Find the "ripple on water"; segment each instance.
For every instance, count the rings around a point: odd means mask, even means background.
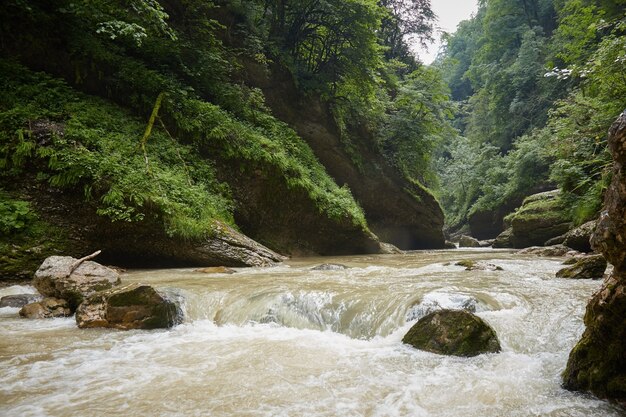
[[[511,255],[475,252],[474,256],[503,267],[505,271],[470,272],[446,263],[458,259],[458,254],[428,254],[432,262],[425,266],[415,253],[404,257],[373,257],[381,263],[371,269],[352,258],[329,260],[355,266],[347,271],[311,272],[307,265],[208,277],[187,270],[143,272],[124,276],[126,281],[145,281],[160,287],[176,287],[186,297],[187,322],[171,330],[147,331],[79,330],[70,319],[30,321],[0,316],[0,414],[10,416],[107,416],[111,414],[185,416],[418,416],[432,417],[620,416],[621,411],[604,402],[560,389],[560,376],[569,351],[582,331],[582,315],[587,297],[599,286],[598,282],[567,282],[550,278],[559,266],[558,262],[515,259]],[[406,320],[412,308],[461,307],[469,305],[495,328],[505,351],[473,358],[450,358],[416,350],[402,344],[400,340],[414,322]]]

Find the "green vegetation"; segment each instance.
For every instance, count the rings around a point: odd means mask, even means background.
[[[262,90],[256,87],[286,71],[294,79],[299,94],[317,97],[331,109],[347,152],[357,161],[367,158],[362,149],[385,157],[407,180],[422,188],[436,184],[431,155],[449,130],[447,122],[452,116],[446,87],[437,70],[425,68],[410,54],[406,36],[430,39],[434,17],[428,0],[331,0],[327,1],[189,0],[179,3],[164,1],[9,0],[0,4],[0,87],[4,92],[0,99],[0,159],[2,183],[10,184],[28,179],[77,196],[113,222],[157,221],[170,236],[195,240],[206,236],[215,220],[235,225],[237,202],[232,187],[237,172],[251,179],[264,175],[278,177],[292,192],[308,196],[321,216],[367,231],[366,218],[347,185],[338,186],[308,146],[290,126],[274,117]],[[0,202],[1,227],[14,231],[25,228],[34,214],[26,203]]]
[[[440,199],[446,212],[448,224],[455,229],[462,226],[474,213],[496,209],[540,190],[557,187],[562,190],[561,199],[578,225],[598,215],[603,191],[608,183],[610,160],[606,147],[606,134],[611,123],[626,106],[626,25],[623,0],[609,1],[581,0],[541,0],[520,2],[500,0],[481,1],[478,13],[471,19],[460,24],[456,33],[447,36],[447,48],[436,64],[450,87],[459,109],[455,123],[462,137],[451,137],[444,146],[438,163],[441,180],[446,186],[441,191]]]

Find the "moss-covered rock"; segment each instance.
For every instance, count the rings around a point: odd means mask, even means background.
[[[474,248],[481,247],[480,243],[477,239],[470,236],[464,235],[462,235],[459,240],[459,247],[463,248],[464,247]]]
[[[502,267],[489,263],[480,261],[470,260],[462,260],[455,263],[456,266],[463,266],[468,271],[476,270],[491,271],[502,271],[503,269]]]
[[[521,248],[544,245],[546,241],[566,233],[571,227],[571,220],[568,212],[559,198],[560,190],[554,190],[533,195],[525,199],[521,207],[513,213],[506,217],[506,221],[510,223],[512,229],[511,242],[513,247],[517,248]]]
[[[513,228],[508,228],[497,236],[492,245],[494,249],[495,248],[513,248],[513,240],[512,242]]]
[[[599,279],[603,277],[607,267],[607,262],[603,255],[598,254],[596,255],[592,255],[579,257],[574,264],[560,270],[556,274],[556,278],[587,279]]]
[[[495,353],[501,350],[500,344],[494,330],[484,321],[478,317],[466,311],[460,310],[441,310],[429,314],[418,321],[403,338],[403,342],[419,349],[441,354],[467,357],[474,356],[484,353]]]
[[[97,293],[87,298],[81,303],[76,312],[76,320],[78,327],[83,328],[105,327],[125,330],[134,329],[144,329],[169,328],[181,322],[183,317],[182,312],[178,305],[167,297],[150,286],[136,283],[128,285],[121,286]]]

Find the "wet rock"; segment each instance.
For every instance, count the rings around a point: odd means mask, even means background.
[[[484,248],[489,247],[491,247],[495,241],[495,239],[489,239],[487,240],[480,240],[479,243],[480,247]]]
[[[443,295],[439,294],[434,297],[432,293],[426,295],[420,303],[412,306],[407,312],[406,317],[407,322],[422,318],[431,313],[445,309],[456,310],[464,310],[473,313],[486,310],[485,306],[480,301],[474,297],[463,294],[450,294]]]
[[[596,255],[591,255],[578,258],[574,264],[560,270],[556,273],[556,277],[560,278],[583,279],[597,279],[602,278],[607,267],[607,262],[603,255],[598,254]]]
[[[533,246],[541,246],[547,241],[563,234],[570,230],[571,222],[566,208],[560,198],[560,190],[554,190],[537,194],[527,197],[521,207],[513,213],[511,213],[505,220],[511,224],[512,232],[510,240],[514,248],[523,248]]]
[[[562,245],[564,242],[566,238],[566,234],[564,234],[551,239],[550,239],[544,243],[544,246],[549,246]]]
[[[8,295],[0,298],[0,308],[4,307],[8,307],[19,308],[31,303],[34,303],[42,300],[44,298],[38,294],[17,294],[15,295]]]
[[[198,269],[194,270],[194,272],[204,273],[207,274],[232,274],[236,273],[236,271],[230,268],[222,266],[218,266],[220,267],[210,267]]]
[[[33,286],[44,296],[60,298],[67,300],[71,309],[75,310],[84,298],[96,292],[104,290],[120,284],[120,276],[116,271],[92,261],[81,262],[76,268],[77,259],[67,256],[51,256],[45,260],[36,272],[33,281]]]
[[[466,311],[460,310],[441,310],[429,314],[418,321],[403,338],[403,342],[419,349],[440,354],[468,357],[486,353],[495,353],[501,350],[500,344],[494,330],[484,321],[478,317]]]
[[[94,294],[87,298],[81,303],[76,312],[76,321],[79,328],[93,328],[98,327],[113,328],[125,330],[136,329],[170,328],[182,321],[182,311],[173,300],[148,285],[134,283],[129,285],[119,286]]]
[[[462,235],[459,240],[459,247],[464,248],[462,247],[466,247],[473,248],[480,247],[480,242],[476,239],[470,236],[464,235]]]
[[[590,221],[566,233],[565,238],[563,244],[571,248],[580,252],[585,252],[587,253],[592,251],[590,240],[593,233],[596,227],[597,222],[595,221]]]
[[[405,252],[394,245],[390,243],[384,242],[380,242],[380,253],[383,254],[401,254],[405,253]]]
[[[512,248],[513,246],[512,238],[513,230],[512,228],[508,228],[499,235],[496,238],[492,244],[493,248]]]
[[[545,247],[539,246],[535,246],[523,249],[517,252],[517,254],[525,255],[530,254],[539,256],[552,257],[560,257],[565,255],[571,252],[571,249],[563,245],[554,245]]]
[[[489,263],[479,261],[469,260],[463,260],[455,263],[456,266],[464,266],[466,271],[480,270],[485,271],[502,271],[503,269],[499,266]]]
[[[311,268],[311,270],[316,271],[336,271],[348,269],[349,267],[346,266],[341,264],[334,264],[328,263],[326,264],[322,264]]]
[[[457,249],[457,248],[456,244],[450,241],[445,241],[444,248],[447,249]]]
[[[620,115],[609,131],[608,142],[614,160],[612,176],[612,181],[605,195],[603,211],[591,240],[592,247],[603,254],[614,267],[613,272],[604,282],[602,287],[592,298],[587,306],[584,318],[586,328],[580,340],[571,352],[563,376],[563,384],[566,389],[581,391],[589,391],[600,397],[613,400],[626,405],[626,326],[626,243],[626,144],[626,111]]]
[[[71,315],[71,311],[68,302],[62,299],[52,297],[48,297],[38,302],[30,303],[22,307],[19,313],[20,316],[31,319],[39,319],[59,317],[66,317]]]

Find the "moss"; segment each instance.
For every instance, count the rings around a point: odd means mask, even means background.
[[[419,349],[441,354],[470,357],[485,353],[492,353],[499,352],[501,348],[496,335],[492,328],[480,318],[465,311],[455,310],[441,310],[427,315],[418,321],[403,338],[403,342]]]
[[[32,219],[27,226],[8,234],[0,234],[0,280],[9,279],[31,279],[35,271],[48,256],[63,254],[71,245],[65,230],[52,225],[41,219],[35,211],[31,208]]]
[[[460,266],[465,267],[469,269],[473,269],[476,265],[476,262],[472,260],[462,260],[455,263],[456,266]]]

